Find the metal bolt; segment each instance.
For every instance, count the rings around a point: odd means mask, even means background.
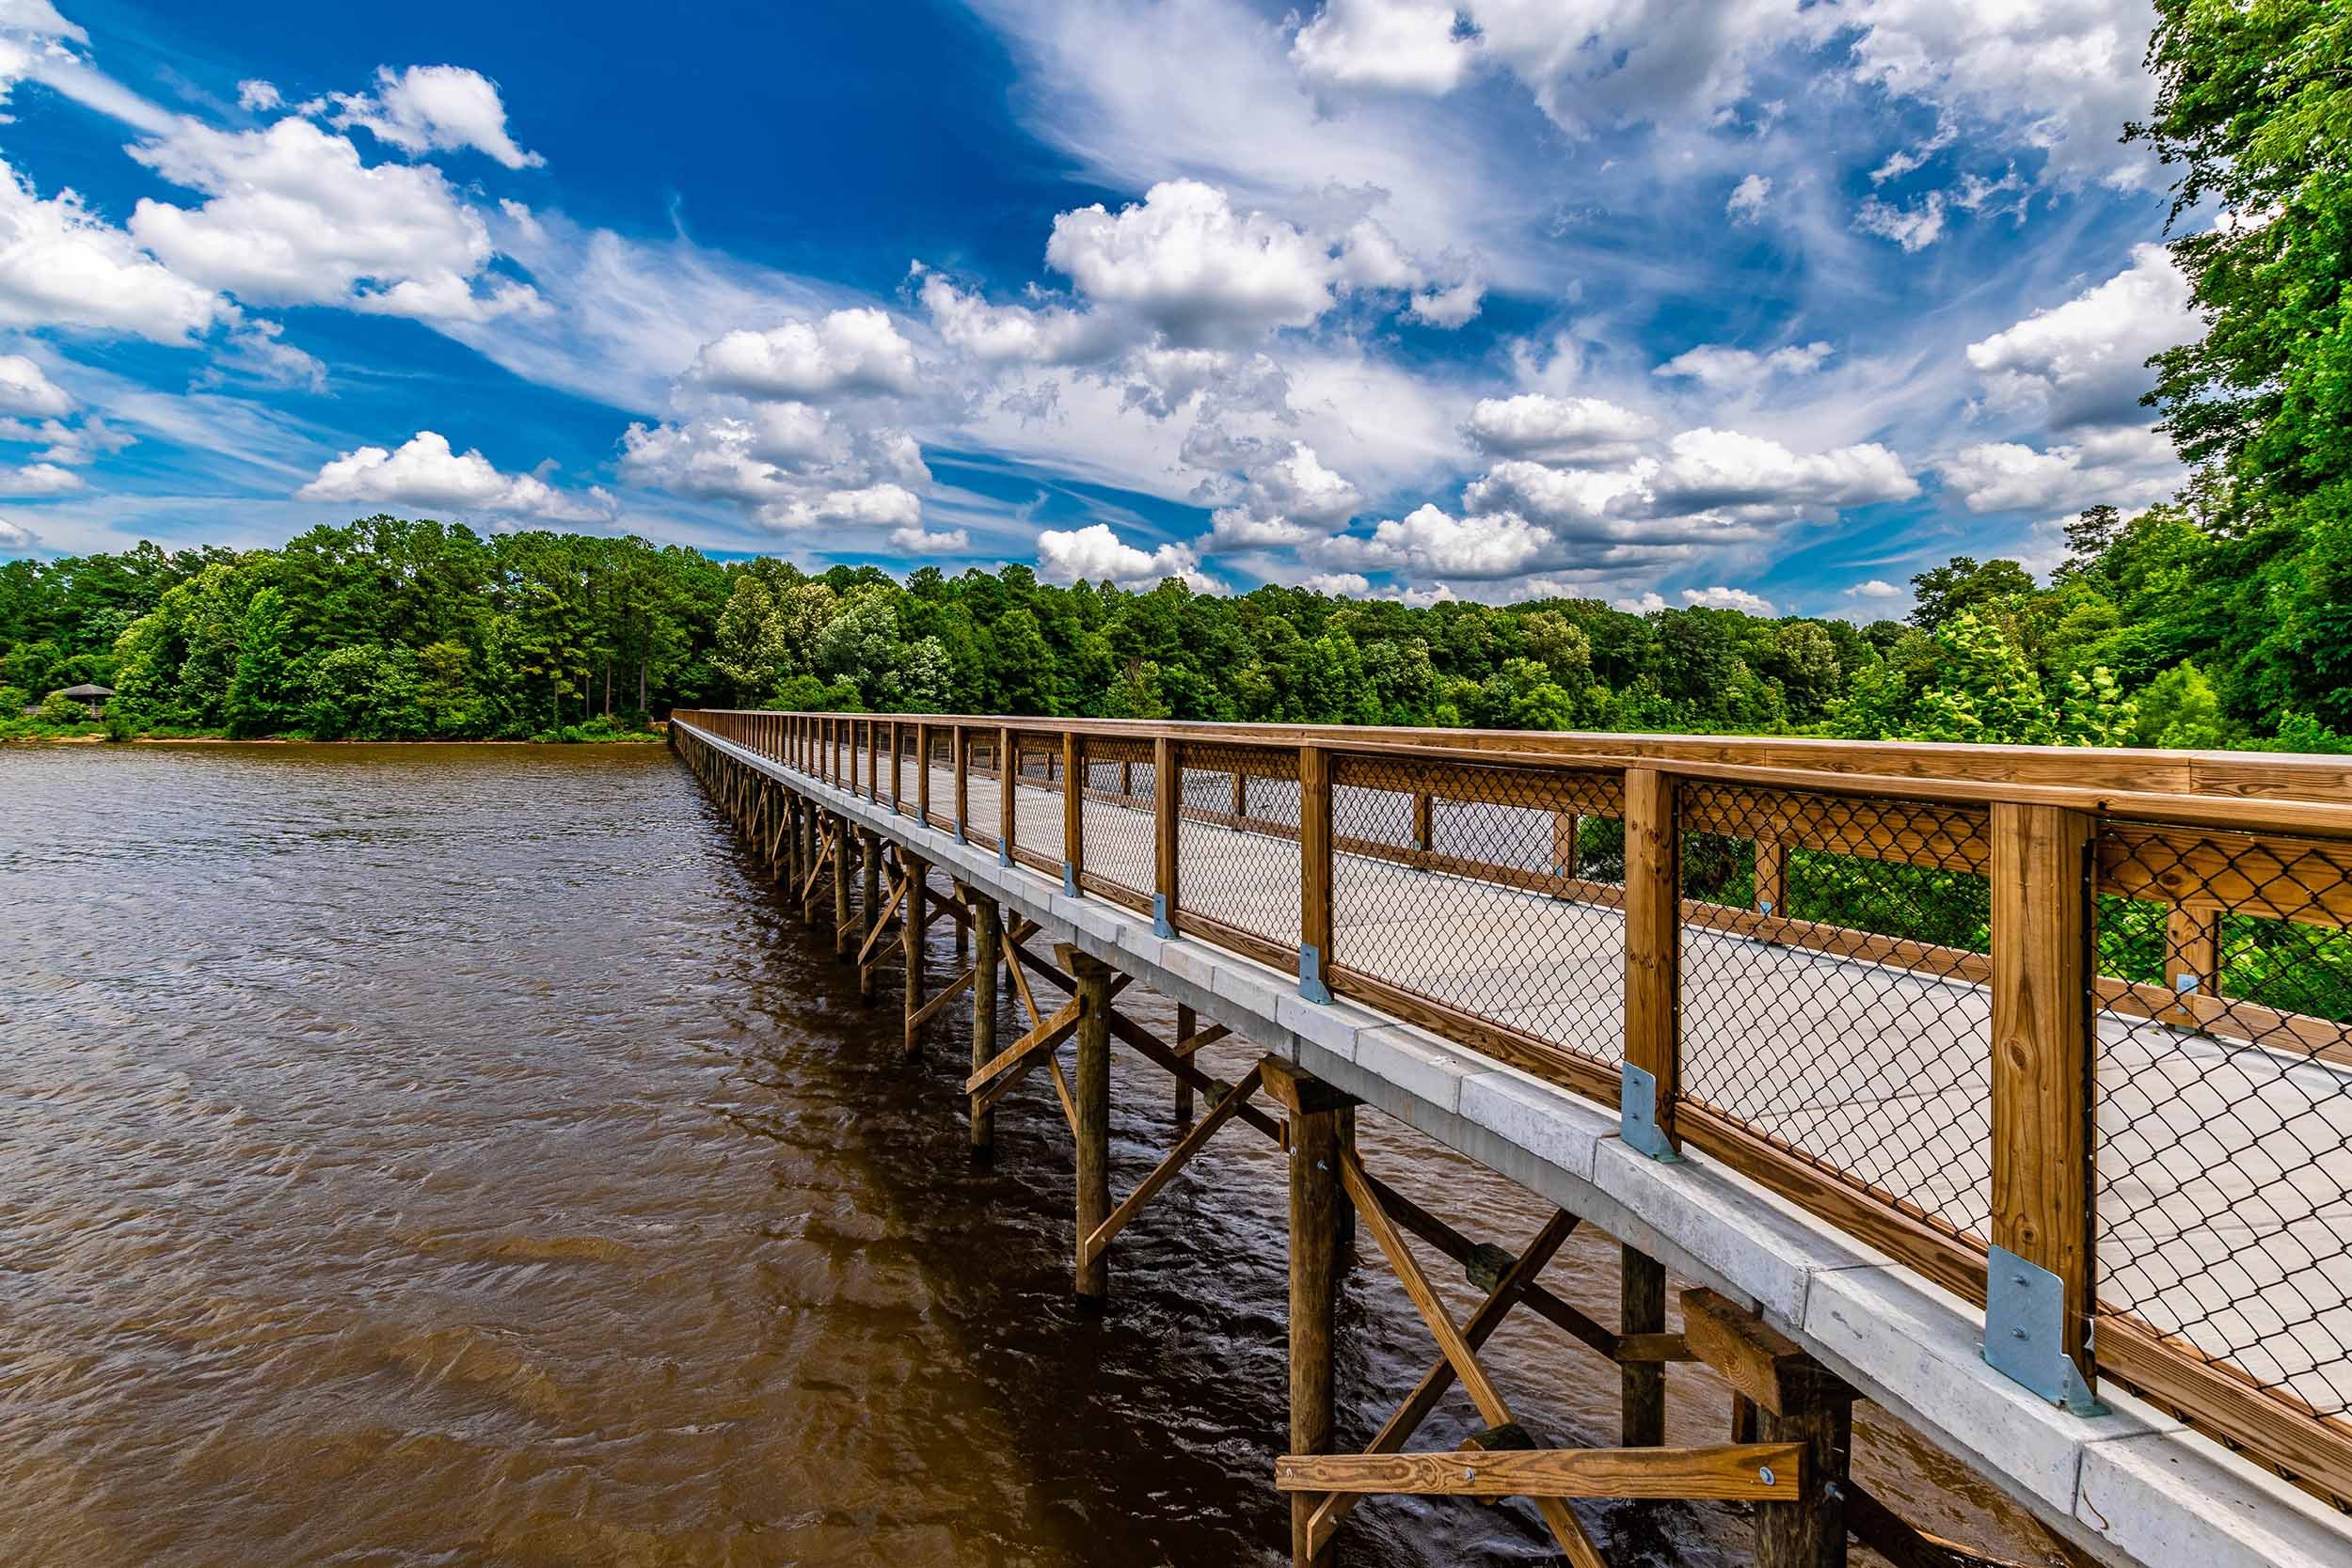
[[[1833,1502],[1842,1502],[1845,1498],[1845,1495],[1839,1482],[1833,1481],[1826,1483],[1821,1491],[1825,1500]]]
[[[1758,1472],[1759,1480],[1764,1486],[1771,1487],[1776,1484],[1774,1473],[1769,1466],[1761,1466]]]
[[[2012,1337],[2020,1341],[2028,1339],[2029,1336],[2026,1329],[2021,1327],[2012,1329]]]
[[[1464,1479],[1466,1482],[1472,1482],[1475,1479],[1474,1468],[1466,1466],[1464,1472]]]

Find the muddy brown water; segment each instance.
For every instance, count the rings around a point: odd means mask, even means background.
[[[996,1163],[970,1164],[955,1080],[969,1053],[968,1013],[952,1009],[918,1064],[900,1061],[895,976],[876,1010],[759,873],[683,768],[658,747],[0,747],[0,1562],[22,1568],[163,1565],[1275,1564],[1286,1560],[1287,1505],[1270,1484],[1285,1433],[1283,1177],[1269,1147],[1232,1128],[1115,1245],[1108,1313],[1074,1309],[1069,1149],[1049,1089],[1034,1080],[1000,1109]],[[2048,1537],[1960,1466],[1865,1409],[1857,1468],[1921,1526],[2024,1561],[2062,1560]],[[1352,1564],[1556,1561],[1528,1508],[1386,1498],[1363,1506],[1343,1538]],[[1364,1440],[1435,1353],[1367,1238],[1341,1307],[1342,1439]],[[1486,1359],[1526,1422],[1549,1442],[1611,1441],[1614,1372],[1532,1318],[1505,1326]],[[1375,1170],[1476,1236],[1518,1242],[1545,1218],[1536,1200],[1370,1113],[1362,1141]],[[1578,1504],[1614,1565],[1743,1563],[1750,1525],[1728,1505]],[[1114,1186],[1130,1188],[1172,1136],[1168,1081],[1123,1053],[1115,1069]],[[1613,1244],[1577,1235],[1545,1277],[1606,1322],[1615,1309]],[[1672,1373],[1669,1441],[1720,1440],[1729,1396],[1701,1369]],[[1480,1422],[1456,1392],[1422,1439],[1448,1448]],[[1164,1031],[1172,1009],[1131,991],[1137,1016]],[[1239,1045],[1210,1052],[1228,1079],[1249,1060]]]

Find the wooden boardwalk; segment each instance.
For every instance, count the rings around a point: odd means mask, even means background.
[[[2352,808],[2342,777],[2310,759],[2133,763],[2129,753],[1980,754],[1986,749],[1856,748],[1797,768],[1777,743],[1508,737],[1527,751],[1431,736],[1072,721],[702,714],[681,719],[774,764],[785,792],[727,776],[734,808],[816,914],[831,883],[836,947],[872,972],[894,946],[906,953],[908,1037],[966,989],[975,1006],[974,1146],[1001,1094],[1042,1066],[1079,1145],[1081,1294],[1099,1291],[1107,1238],[1234,1117],[1292,1144],[1295,1247],[1327,1202],[1362,1212],[1461,1380],[1476,1391],[1475,1344],[1423,1298],[1391,1221],[1462,1261],[1484,1255],[1339,1155],[1299,1167],[1298,1144],[1343,1103],[1274,1056],[1224,1101],[1186,1060],[1209,1030],[1179,1001],[1178,1038],[1154,1042],[1116,1011],[1120,974],[1066,945],[1050,963],[1025,942],[1097,900],[1271,969],[1307,1003],[1341,999],[1618,1111],[1626,1147],[1665,1158],[1687,1145],[1983,1310],[1984,1360],[2050,1401],[2089,1409],[2094,1384],[2140,1393],[2341,1507],[2352,1495]],[[1538,1497],[1571,1561],[1597,1562],[1555,1500],[1627,1485],[1724,1497],[1724,1460],[1646,1458],[1648,1386],[1700,1342],[1666,1333],[1662,1272],[1626,1245],[1626,1316],[1616,1331],[1557,1315],[1530,1282],[1504,1289],[1623,1367],[1629,1449],[1534,1456],[1505,1489]],[[1353,1495],[1461,1489],[1422,1464],[1324,1457],[1328,1415],[1296,1403],[1298,1367],[1326,1364],[1312,1249],[1294,1254],[1294,1451],[1280,1482],[1302,1496],[1295,1556],[1317,1562]],[[1102,1051],[1114,1037],[1174,1074],[1181,1106],[1214,1104],[1145,1186],[1114,1211],[1090,1147]],[[957,841],[960,864],[1009,838],[1004,860],[1041,875],[1019,922],[960,882],[953,899],[930,890],[930,846]],[[978,942],[974,967],[935,995],[911,957],[933,916],[954,917]],[[1774,1393],[1766,1426],[1831,1443],[1835,1378],[1825,1406]],[[1813,1519],[1790,1538],[1844,1540],[1828,1493],[1758,1520]],[[1030,1022],[1019,1040],[994,1039],[999,968]],[[1029,995],[1031,975],[1070,1000],[1049,1015]],[[1009,750],[1021,777],[1008,809],[996,764]],[[1785,1544],[1758,1561],[1830,1561]],[[1282,1103],[1279,1124],[1246,1103],[1260,1093]],[[1053,1053],[1077,1041],[1074,1081]],[[855,797],[857,823],[824,802]]]

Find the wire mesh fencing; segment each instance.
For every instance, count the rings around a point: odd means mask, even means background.
[[[1062,786],[1062,736],[1057,732],[1015,732],[1013,736],[1013,786],[1016,816],[1013,859],[1058,878],[1064,859],[1064,837]]]
[[[1295,967],[1301,928],[1301,866],[1295,821],[1298,764],[1293,749],[1183,741],[1178,745],[1180,911],[1256,940],[1250,956]],[[1292,801],[1293,826],[1259,813],[1285,791]]]
[[[1153,747],[1151,742],[1114,737],[1088,736],[1082,763],[1087,787],[1083,807],[1082,886],[1136,910],[1149,911],[1155,883],[1155,841]]]
[[[2113,977],[2098,986],[2095,1227],[2102,1307],[2232,1371],[2271,1398],[2352,1436],[2352,842],[2281,838],[2109,821],[2096,841],[2100,968]]]
[[[1991,1231],[1991,1069],[1989,812],[1982,808],[1685,782],[1677,787],[1681,1072],[1684,1096],[1836,1180],[1875,1194],[1947,1231],[1984,1240]]]
[[[1397,988],[1469,1020],[1607,1065],[1622,1060],[1624,1025],[1622,885],[1583,877],[1587,863],[1580,847],[1585,824],[1622,818],[1622,780],[1611,773],[1341,755],[1332,764],[1334,966]]]

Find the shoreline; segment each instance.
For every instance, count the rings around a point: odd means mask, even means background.
[[[130,736],[116,741],[103,735],[51,736],[26,736],[0,737],[0,746],[20,745],[294,746],[466,746],[472,747],[541,746],[586,747],[600,746],[638,746],[661,743],[666,736],[660,731],[638,737],[579,741],[468,738],[372,738],[304,739],[273,736],[243,738],[207,736]]]

